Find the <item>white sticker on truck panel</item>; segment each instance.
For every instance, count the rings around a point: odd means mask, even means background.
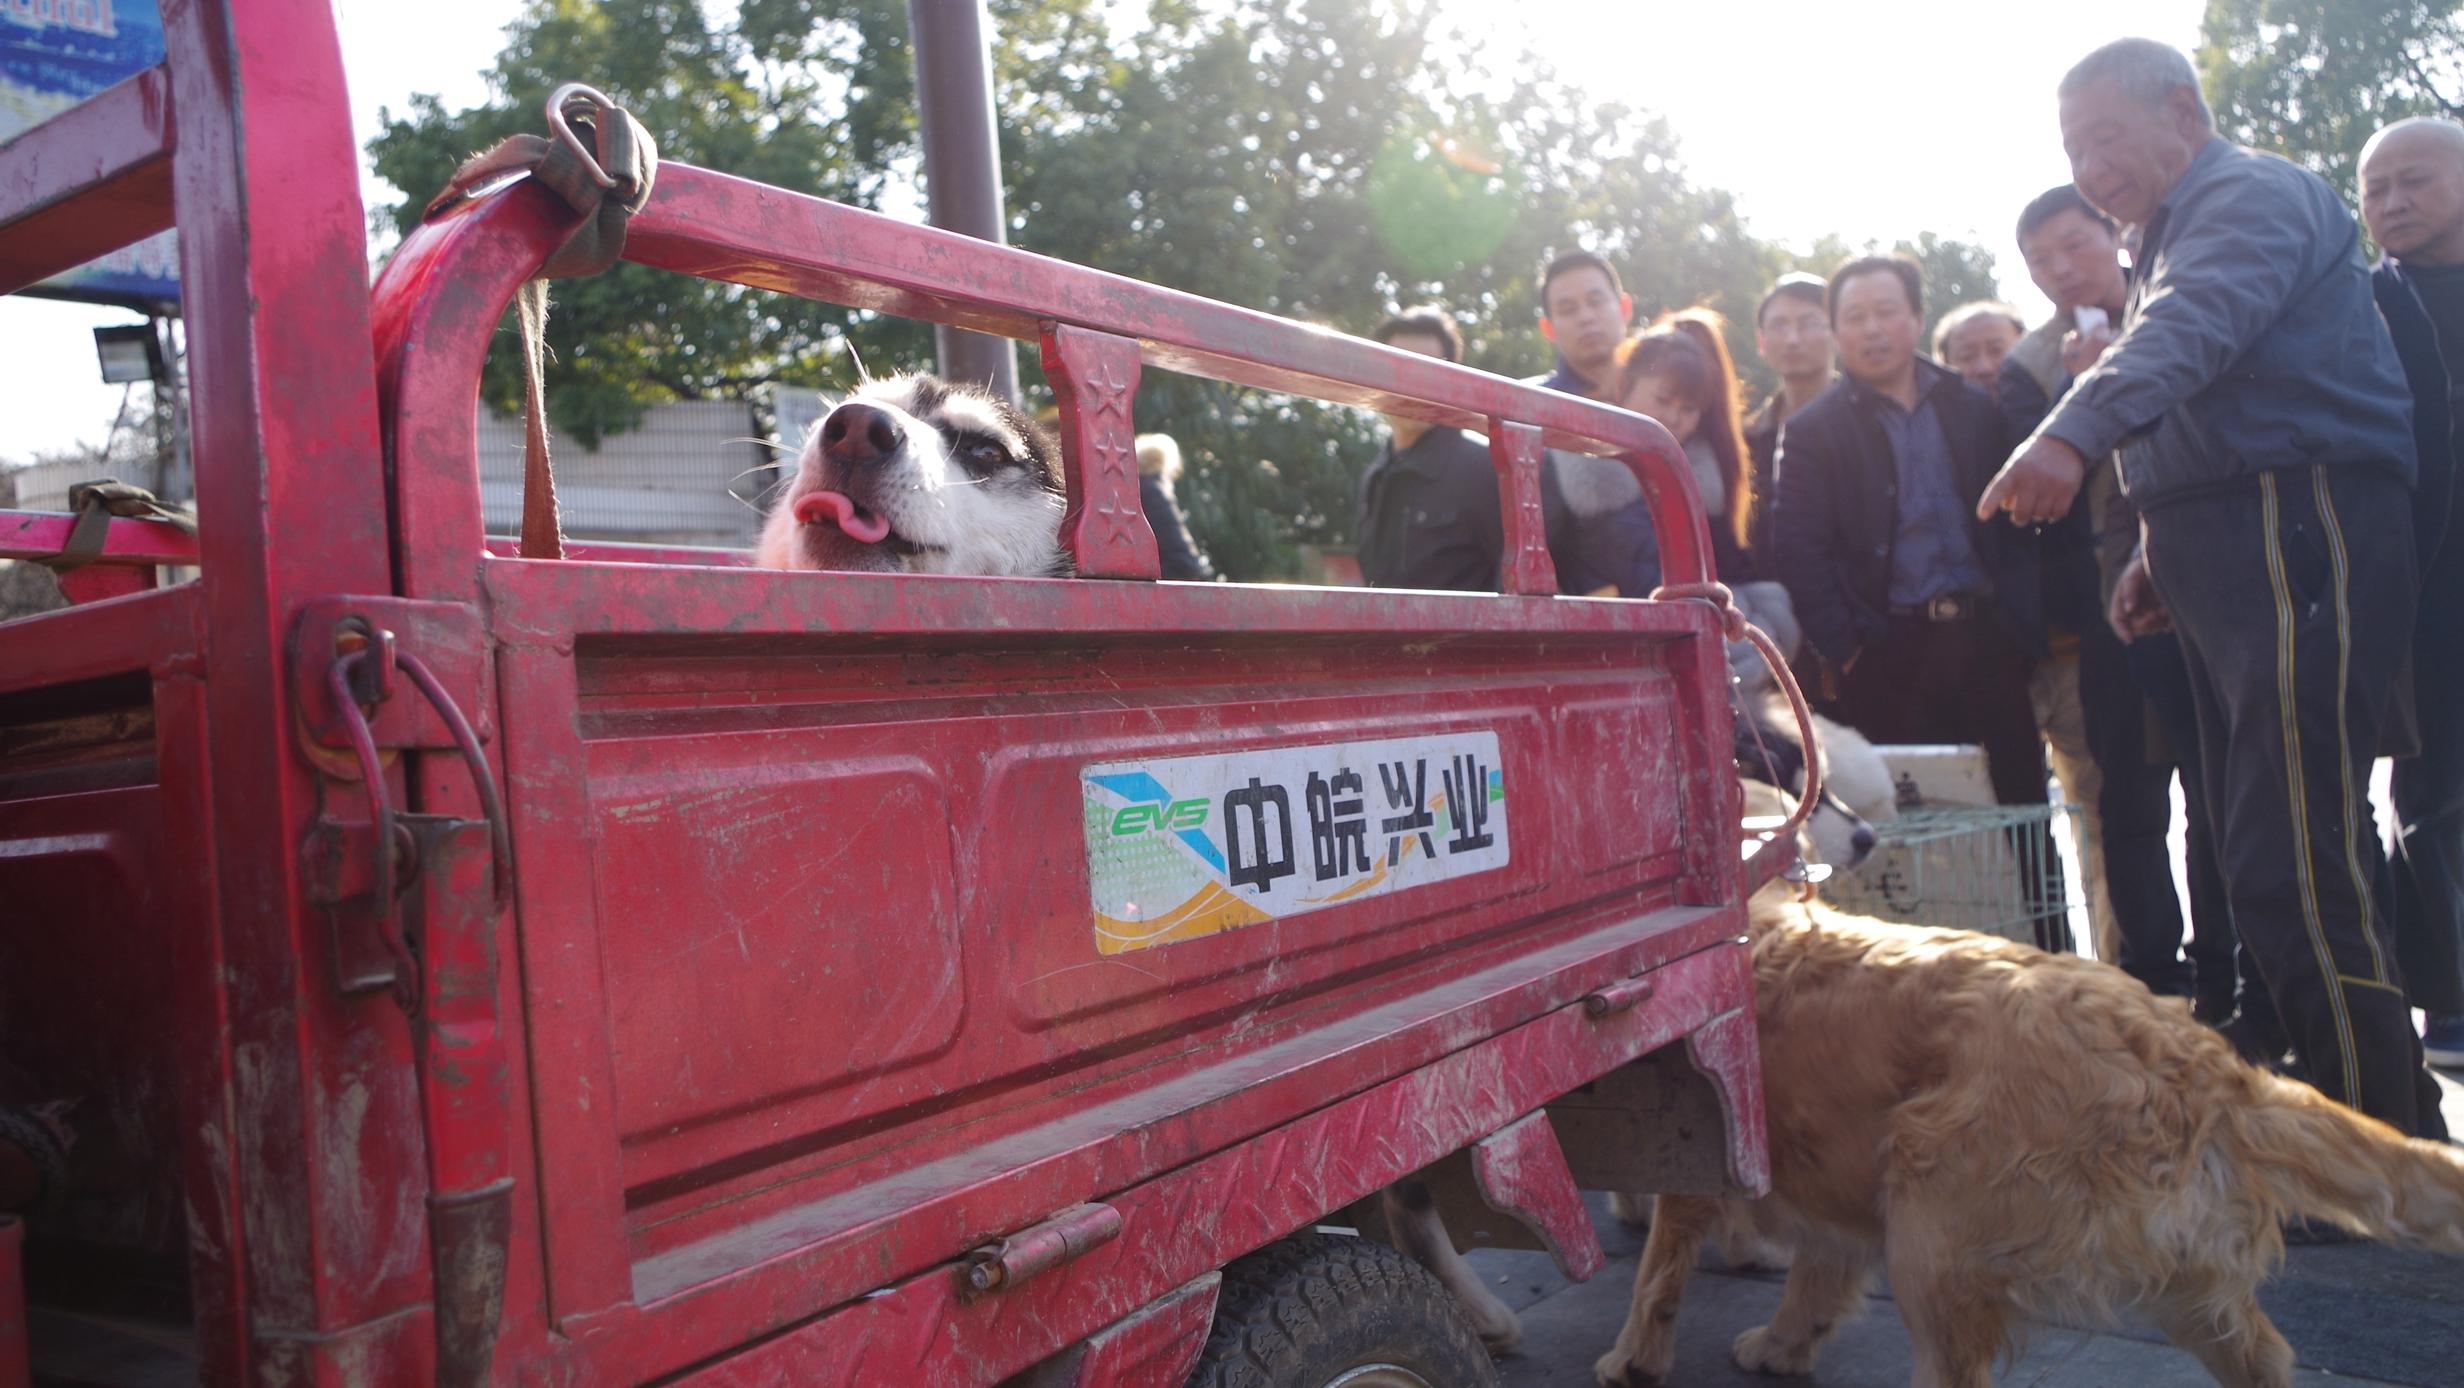
[[[1494,731],[1448,734],[1088,765],[1081,778],[1093,922],[1099,953],[1113,954],[1181,941],[1415,886],[1503,868],[1510,862],[1506,786]]]

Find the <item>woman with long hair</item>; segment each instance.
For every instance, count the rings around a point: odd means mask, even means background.
[[[1619,349],[1620,403],[1663,424],[1686,452],[1710,521],[1711,557],[1717,578],[1729,586],[1748,618],[1771,635],[1785,653],[1792,654],[1800,634],[1784,587],[1760,577],[1749,545],[1755,530],[1751,464],[1743,444],[1739,388],[1715,311],[1696,307],[1668,314]],[[1743,643],[1734,643],[1730,653],[1732,669],[1751,684],[1762,676],[1759,658]]]
[[[1752,553],[1758,509],[1766,499],[1755,494],[1750,456],[1743,440],[1744,392],[1725,338],[1726,320],[1714,309],[1699,306],[1665,312],[1651,324],[1652,331],[1671,330],[1682,333],[1702,352],[1712,377],[1703,390],[1696,434],[1716,460],[1721,495],[1720,528],[1733,543],[1734,553],[1720,563],[1722,580],[1732,585],[1759,577]]]

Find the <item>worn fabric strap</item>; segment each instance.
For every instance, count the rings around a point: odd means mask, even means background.
[[[547,280],[536,279],[525,282],[515,296],[524,386],[524,439],[525,455],[522,526],[519,549],[520,557],[562,559],[563,539],[550,455],[549,434],[543,387],[544,328],[548,307]]]
[[[657,147],[641,124],[604,94],[581,83],[566,83],[545,104],[550,133],[515,135],[466,162],[425,210],[426,219],[442,216],[524,174],[550,189],[587,218],[543,265],[540,277],[524,284],[515,297],[524,377],[525,456],[521,558],[562,558],[563,544],[550,455],[542,378],[548,279],[602,274],[620,259],[628,218],[648,201],[655,180]]]
[[[66,573],[96,561],[103,554],[110,521],[113,517],[165,521],[192,535],[197,533],[196,520],[187,510],[164,503],[147,490],[111,477],[74,485],[68,492],[69,508],[78,515],[62,552],[36,561],[58,573]]]

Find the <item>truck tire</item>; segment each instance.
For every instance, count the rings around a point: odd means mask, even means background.
[[[1372,1240],[1319,1234],[1295,1235],[1244,1257],[1225,1269],[1213,1325],[1188,1388],[1496,1388],[1497,1373],[1467,1317],[1433,1275],[1392,1248]]]

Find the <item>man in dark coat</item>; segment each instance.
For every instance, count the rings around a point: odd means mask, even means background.
[[[1829,388],[1835,377],[1833,342],[1829,323],[1827,285],[1820,276],[1791,271],[1774,283],[1757,306],[1754,334],[1758,353],[1781,381],[1779,387],[1743,421],[1743,437],[1750,461],[1755,509],[1748,550],[1760,552],[1769,532],[1778,436],[1784,423]]]
[[[2104,620],[2104,595],[2136,546],[2137,519],[2119,493],[2114,460],[2096,459],[2071,513],[2039,532],[2048,622],[2077,645],[2077,697],[2097,783],[2095,829],[2116,940],[2099,940],[2099,952],[2159,994],[2192,994],[2201,1019],[2222,1024],[2237,1005],[2236,950],[2199,782],[2195,706],[2177,640],[2171,633],[2153,633],[2125,645]],[[2031,280],[2055,305],[2055,316],[2022,338],[2002,361],[1997,399],[2010,438],[2027,436],[2110,341],[2128,298],[2117,226],[2066,183],[2033,199],[2018,219],[2017,240]],[[2187,791],[2186,861],[2196,933],[2189,963],[2183,959],[2183,917],[2169,850],[2173,771],[2178,761]],[[2146,712],[2153,708],[2172,758],[2151,759]],[[2252,1026],[2260,1025],[2263,983],[2251,1000]]]
[[[1374,587],[1494,592],[1497,586],[1503,548],[1501,496],[1487,440],[1476,434],[1404,416],[1385,416],[1390,438],[1361,480],[1359,496],[1359,558],[1364,578]],[[1462,352],[1460,332],[1445,312],[1423,307],[1388,318],[1371,333],[1372,339],[1398,349],[1456,361]]]
[[[2009,805],[2046,803],[2046,762],[2028,697],[2028,638],[2042,632],[2033,538],[1974,521],[1970,514],[2005,446],[2000,418],[1988,397],[1915,351],[1922,323],[1921,271],[1905,257],[1865,257],[1844,264],[1828,282],[1829,312],[1843,378],[1785,423],[1778,441],[1773,537],[1776,560],[1837,715],[1877,742],[1968,742],[1984,747],[1996,798]]]
[[[2464,776],[2464,512],[2456,476],[2456,422],[2464,417],[2464,123],[2419,118],[2397,123],[2373,136],[2360,160],[2362,217],[2386,254],[2373,273],[2373,292],[2393,336],[2414,402],[2414,435],[2419,465],[2414,525],[2420,583],[2412,652],[2418,755],[2396,761],[2391,787],[2397,827],[2393,912],[2397,953],[2411,1001],[2428,1015],[2423,1035],[2426,1057],[2439,1066],[2464,1067]]]

